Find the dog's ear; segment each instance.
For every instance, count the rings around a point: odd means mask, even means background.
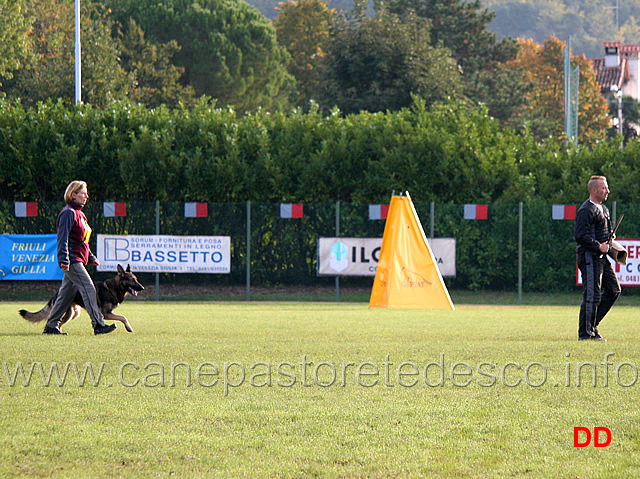
[[[117,265],[117,270],[118,274],[124,274],[125,272],[123,268],[122,268],[120,264]]]
[[[131,272],[130,265],[129,263],[127,266],[126,272],[128,273]]]

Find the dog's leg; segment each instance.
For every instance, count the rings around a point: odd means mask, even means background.
[[[115,320],[119,321],[123,323],[125,328],[128,332],[133,332],[133,330],[128,320],[125,316],[119,315],[112,313],[107,313],[105,314],[104,315],[104,319],[109,320]]]
[[[75,309],[72,305],[64,314],[60,320],[59,325],[59,329],[65,324],[69,321],[75,318]]]
[[[64,324],[75,319],[80,315],[81,311],[81,309],[79,305],[75,304],[73,304],[65,313],[62,318],[61,318],[59,327],[61,328]]]

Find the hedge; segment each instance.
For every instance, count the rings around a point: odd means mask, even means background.
[[[18,103],[0,100],[0,201],[38,201],[44,208],[62,200],[64,189],[71,179],[87,180],[92,201],[163,202],[199,201],[233,205],[288,202],[334,205],[336,201],[361,206],[387,202],[392,191],[410,191],[417,205],[437,204],[441,213],[453,208],[436,222],[436,236],[459,237],[458,259],[460,275],[452,283],[458,287],[514,289],[516,279],[514,269],[503,260],[514,256],[514,210],[520,201],[525,203],[526,256],[530,261],[524,264],[527,289],[542,290],[570,288],[574,276],[571,229],[545,220],[537,226],[535,222],[548,214],[530,213],[554,204],[579,204],[587,197],[586,182],[592,174],[606,174],[612,191],[610,199],[633,218],[640,195],[640,142],[630,142],[621,150],[617,141],[603,142],[591,148],[567,149],[550,141],[539,145],[530,136],[503,129],[483,108],[455,102],[437,104],[428,108],[418,100],[411,108],[395,112],[343,115],[336,111],[325,117],[313,105],[309,112],[271,113],[261,111],[243,116],[202,100],[193,110],[147,109],[127,102],[117,103],[103,110],[86,105],[70,108],[50,101],[28,110]],[[459,206],[468,203],[490,204],[497,213],[490,222],[473,226],[461,220]],[[265,268],[264,281],[290,282],[280,263]],[[640,237],[636,222],[627,218],[620,232],[628,237]],[[305,278],[313,277],[313,254],[304,251]],[[294,246],[296,240],[286,237],[278,239],[284,249]],[[12,223],[6,215],[0,221],[5,233]],[[310,235],[305,241],[309,248],[314,240]]]
[[[392,113],[368,113],[322,116],[316,108],[305,114],[298,110],[289,114],[260,112],[239,117],[233,110],[216,108],[202,100],[193,110],[146,109],[123,101],[103,110],[84,105],[69,109],[58,103],[49,102],[26,110],[19,103],[0,102],[0,199],[46,201],[59,198],[72,177],[88,180],[92,196],[97,200],[225,201],[379,202],[387,198],[391,191],[408,190],[427,202],[456,203],[578,202],[586,196],[586,181],[592,173],[608,175],[614,201],[637,202],[640,192],[639,143],[634,141],[621,150],[616,142],[604,142],[591,149],[581,148],[568,150],[551,143],[537,145],[528,134],[518,135],[501,127],[482,108],[454,102],[427,107],[418,101],[412,108]]]

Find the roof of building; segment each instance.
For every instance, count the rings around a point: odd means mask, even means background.
[[[620,54],[631,53],[636,53],[640,52],[640,44],[622,44],[616,41],[617,42],[604,42],[603,44],[605,49],[610,48],[618,48]]]
[[[603,94],[611,91],[611,87],[615,85],[618,89],[622,89],[623,85],[629,80],[630,76],[627,57],[622,56],[620,59],[620,65],[613,67],[605,67],[605,57],[599,58],[591,59],[593,69],[596,73],[596,79],[601,88],[600,90]],[[607,43],[613,43],[611,42],[605,42],[605,48]],[[640,47],[640,45],[629,45],[632,46],[636,46]]]

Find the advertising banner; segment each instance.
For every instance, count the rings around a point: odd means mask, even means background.
[[[337,276],[375,276],[382,242],[382,238],[318,238],[318,254],[317,271],[318,275]],[[443,277],[455,277],[456,273],[455,255],[456,251],[456,240],[452,238],[433,238],[428,241],[441,273]]]
[[[128,263],[134,272],[199,273],[208,273],[223,274],[230,273],[230,236],[175,236],[153,235],[146,236],[130,235],[105,235],[99,234],[97,242],[97,256],[101,264],[97,267],[98,271],[116,271],[118,263],[125,267]]]
[[[62,280],[64,272],[57,265],[57,234],[47,234],[45,235],[0,235],[0,280]]]
[[[318,275],[341,276],[374,276],[377,266],[382,242],[382,238],[319,238],[318,243],[318,258],[317,269]]]
[[[456,238],[431,238],[427,241],[436,260],[437,265],[440,272],[443,277],[456,277]]]
[[[615,273],[621,286],[640,286],[640,239],[620,239],[616,238],[616,242],[620,243],[628,252],[626,264],[616,264],[611,257],[607,256],[613,267]],[[582,277],[576,265],[576,285],[582,285]]]

